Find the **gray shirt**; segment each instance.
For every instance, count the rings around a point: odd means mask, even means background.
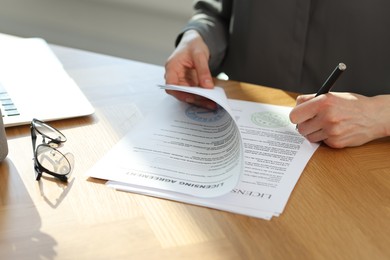
[[[390,93],[390,0],[226,0],[204,0],[194,2],[195,14],[183,30],[194,29],[200,33],[210,49],[210,67],[214,75],[224,71],[230,79],[274,87],[302,93],[315,93],[340,61],[345,62],[347,69],[336,83],[332,90],[358,93],[370,96]]]

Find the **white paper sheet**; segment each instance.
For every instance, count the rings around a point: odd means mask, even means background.
[[[109,185],[113,188],[175,200],[267,219],[282,213],[292,191],[308,161],[319,145],[310,143],[295,130],[295,125],[291,124],[288,117],[291,108],[244,101],[226,99],[221,89],[207,90],[196,88],[190,88],[193,93],[204,95],[225,106],[228,110],[210,111],[182,103],[169,96],[156,108],[156,112],[148,116],[145,120],[126,136],[99,162],[87,174],[92,177],[110,180]],[[173,87],[177,90],[182,87]],[[229,119],[229,113],[233,119]]]

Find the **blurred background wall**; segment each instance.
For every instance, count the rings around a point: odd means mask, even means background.
[[[0,0],[0,32],[25,37],[42,37],[50,43],[102,53],[160,65],[163,65],[166,59],[173,49],[176,36],[192,14],[192,0]]]

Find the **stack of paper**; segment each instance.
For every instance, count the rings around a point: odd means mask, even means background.
[[[108,180],[108,185],[119,190],[143,194],[237,213],[265,219],[269,219],[282,213],[290,195],[304,168],[319,145],[309,142],[295,130],[295,125],[291,124],[288,115],[292,108],[237,100],[227,99],[222,88],[217,87],[211,90],[194,87],[162,86],[166,88],[190,92],[213,100],[221,106],[217,111],[211,111],[180,102],[169,96],[157,107],[155,113],[151,114],[131,131],[100,161],[88,172],[88,176]]]

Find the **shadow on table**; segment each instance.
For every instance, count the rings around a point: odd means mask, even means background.
[[[52,259],[57,255],[54,248],[57,244],[53,237],[40,231],[42,225],[42,221],[36,208],[16,168],[10,159],[7,159],[0,164],[0,259]]]

